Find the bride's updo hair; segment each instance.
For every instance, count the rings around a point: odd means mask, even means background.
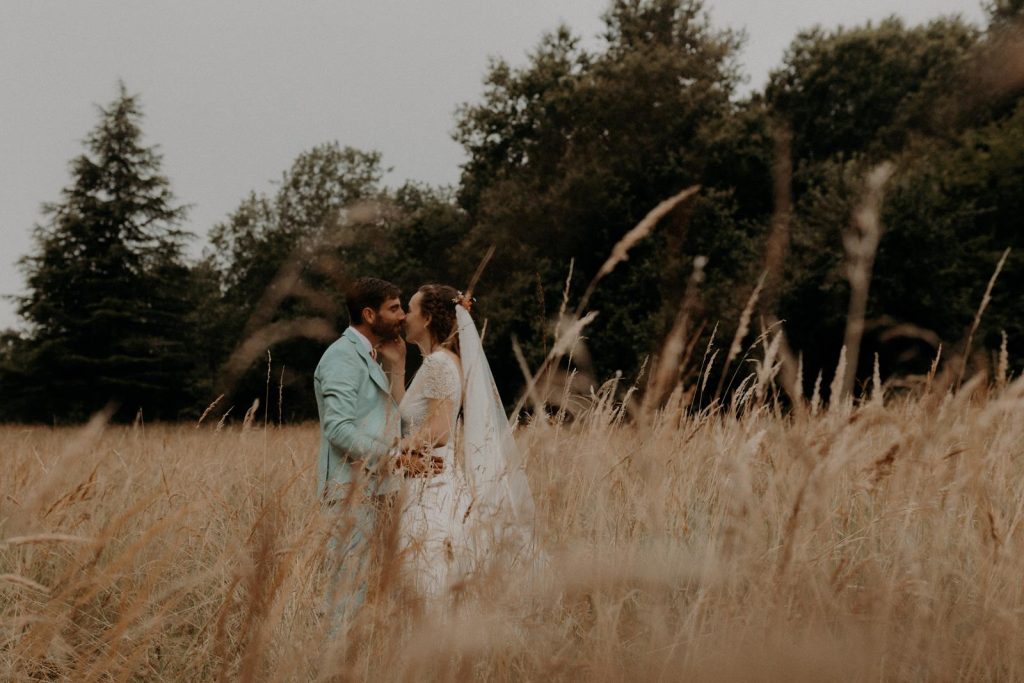
[[[450,350],[456,354],[460,355],[455,299],[459,296],[459,291],[450,286],[437,284],[426,284],[419,288],[421,314],[425,316],[431,316],[427,329],[439,345]]]

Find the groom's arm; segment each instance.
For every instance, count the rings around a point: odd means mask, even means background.
[[[338,367],[330,371],[322,373],[321,382],[324,405],[324,434],[328,441],[337,449],[347,454],[350,460],[362,460],[367,467],[374,467],[379,458],[389,453],[391,445],[377,436],[362,429],[356,418],[360,373],[343,359],[339,359]]]

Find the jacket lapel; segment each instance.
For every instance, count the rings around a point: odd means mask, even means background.
[[[390,396],[390,387],[388,382],[381,367],[372,357],[362,342],[350,328],[345,331],[344,335],[349,341],[355,345],[358,352],[367,365],[368,372],[370,377],[384,393]]]

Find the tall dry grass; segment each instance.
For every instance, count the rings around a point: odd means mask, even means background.
[[[549,561],[534,573],[497,566],[470,578],[439,603],[424,603],[392,574],[368,602],[347,637],[332,637],[332,623],[317,613],[328,580],[322,568],[329,522],[313,498],[313,463],[318,436],[316,424],[281,428],[105,427],[101,421],[81,430],[11,427],[0,429],[4,465],[0,499],[0,680],[98,680],[575,679],[952,680],[1024,678],[1024,580],[1024,380],[990,388],[980,376],[958,388],[950,370],[920,396],[888,396],[811,414],[784,415],[755,375],[729,405],[687,415],[681,393],[642,426],[626,418],[608,389],[592,396],[589,409],[573,423],[537,422],[518,431],[538,507],[538,535]]]

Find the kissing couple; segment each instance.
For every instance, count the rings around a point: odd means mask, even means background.
[[[368,577],[377,573],[390,530],[397,529],[398,548],[404,580],[427,597],[439,597],[493,556],[498,548],[512,546],[514,554],[532,545],[533,503],[523,466],[471,312],[472,300],[451,286],[432,284],[421,286],[403,307],[399,287],[378,278],[359,278],[344,293],[351,325],[324,353],[314,373],[314,389],[319,413],[321,437],[317,474],[318,490],[335,528],[328,545],[329,582],[326,607],[345,620],[366,600]],[[407,341],[418,346],[423,362],[408,386],[405,375]]]

